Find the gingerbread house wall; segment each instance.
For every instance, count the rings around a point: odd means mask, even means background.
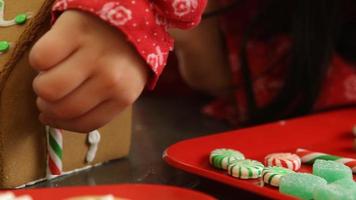
[[[26,48],[25,53],[18,57],[14,65],[7,71],[9,72],[0,82],[0,188],[11,188],[46,177],[47,157],[46,145],[47,147],[45,128],[38,120],[38,113],[35,102],[36,97],[32,89],[32,81],[36,74],[29,65],[28,60],[28,51],[34,42],[49,26],[48,19],[32,19],[38,22],[42,20],[47,23],[38,23],[42,26],[40,30],[36,24],[35,32],[26,30],[25,33],[31,33],[30,41],[17,41],[17,45],[23,46],[15,49],[22,51]],[[114,159],[120,158],[127,155],[129,151],[131,136],[131,107],[120,115],[109,124],[98,130],[101,134],[101,139],[95,159],[92,163],[87,163],[85,159],[89,146],[87,143],[87,135],[65,131],[63,134],[63,168],[65,172],[107,161]],[[42,0],[31,0],[33,6],[32,11],[38,9]],[[26,3],[28,4],[29,0],[16,0],[17,2]],[[19,28],[13,28],[15,34],[19,37],[18,32]],[[20,37],[23,40],[28,40],[28,37]],[[49,14],[48,9],[41,13],[45,13]],[[13,55],[18,52],[8,52]],[[13,58],[13,56],[8,56],[7,59]],[[6,58],[0,56],[0,60]],[[47,3],[53,0],[46,0]]]
[[[35,35],[31,35],[31,37],[25,37],[27,41],[18,39],[24,36],[24,31],[29,31],[29,23],[23,26],[0,27],[0,40],[5,40],[11,42],[12,48],[6,53],[0,56],[0,155],[0,188],[11,188],[22,184],[45,176],[46,163],[42,161],[46,159],[46,151],[45,147],[46,141],[44,129],[37,119],[38,112],[35,106],[35,96],[32,90],[32,81],[35,73],[28,65],[26,50],[34,41],[30,40],[37,38],[42,33],[38,31]],[[5,1],[5,18],[10,19],[20,13],[29,11],[34,14],[39,13],[43,15],[48,15],[49,11],[42,9],[45,3],[50,1],[40,0],[25,0]],[[38,23],[43,23],[43,30],[49,27],[49,20],[45,19],[41,19]]]
[[[27,61],[26,56],[20,61],[7,80],[1,95],[0,118],[1,127],[0,132],[0,188],[11,188],[17,186],[45,177],[46,169],[46,137],[44,128],[37,119],[38,113],[35,104],[35,96],[32,90],[31,84],[35,74],[28,65]]]

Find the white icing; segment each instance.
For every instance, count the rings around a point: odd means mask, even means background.
[[[96,130],[91,132],[88,135],[88,142],[90,146],[89,147],[86,157],[86,162],[88,163],[92,162],[95,158],[98,147],[98,145],[100,141],[101,137],[99,131]]]
[[[0,200],[32,200],[32,197],[28,195],[24,195],[16,197],[14,193],[10,192],[7,192],[0,194]]]
[[[10,20],[5,20],[4,17],[5,4],[4,0],[0,0],[0,4],[2,4],[2,6],[0,8],[0,27],[6,27],[16,25],[16,23],[15,18],[14,18]],[[28,18],[31,18],[31,13],[27,13]]]
[[[14,193],[10,192],[4,192],[6,193],[1,193],[0,196],[0,200],[11,200],[15,199],[15,197]]]
[[[100,197],[99,200],[115,200],[115,197],[112,195],[107,195]]]
[[[33,200],[31,196],[27,195],[22,195],[24,196],[19,196],[14,199],[15,200]]]

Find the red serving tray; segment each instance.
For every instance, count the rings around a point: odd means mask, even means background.
[[[352,128],[356,123],[356,109],[354,108],[312,115],[305,117],[272,123],[255,127],[231,131],[223,133],[182,141],[169,147],[165,152],[163,156],[164,160],[174,167],[220,182],[267,197],[278,199],[297,199],[291,196],[279,193],[278,189],[270,186],[263,186],[260,179],[252,180],[242,180],[231,177],[225,171],[214,169],[209,163],[209,153],[216,148],[230,148],[238,150],[244,153],[245,157],[261,161],[262,162],[267,154],[279,152],[295,152],[296,148],[301,148],[343,156],[345,157],[356,158],[356,152],[353,147],[354,137],[352,133]],[[311,172],[311,166],[303,165],[299,172]],[[355,174],[354,179],[356,180]]]
[[[124,184],[120,185],[93,186],[73,187],[54,188],[40,189],[24,189],[11,191],[17,196],[24,195],[30,195],[33,200],[63,200],[67,198],[73,197],[93,195],[106,195],[111,194],[119,198],[130,200],[180,200],[184,199],[195,200],[215,200],[215,198],[199,192],[182,188],[170,186],[149,184]],[[6,191],[2,191],[1,193]]]

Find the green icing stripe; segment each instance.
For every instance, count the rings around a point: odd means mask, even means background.
[[[266,175],[270,172],[266,171],[263,171],[262,178],[264,180]]]
[[[238,177],[241,177],[242,175],[242,168],[239,166],[238,170],[239,169]]]
[[[224,157],[220,155],[215,155],[217,156],[213,156],[212,161],[213,159],[213,165],[218,168],[221,168],[221,164],[222,160]]]
[[[271,174],[271,175],[268,180],[268,184],[271,184],[273,177],[274,177],[278,174]]]
[[[49,143],[51,147],[59,158],[62,159],[62,150],[60,146],[56,141],[54,137],[50,134],[49,135]],[[51,131],[53,131],[52,129]]]
[[[249,178],[253,177],[253,173],[254,174],[252,170],[252,168],[248,167],[247,168],[248,172],[248,176]]]
[[[235,165],[231,165],[233,166],[230,166],[229,174],[231,174],[232,176],[234,169]]]

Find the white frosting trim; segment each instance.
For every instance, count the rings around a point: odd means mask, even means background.
[[[14,18],[10,20],[5,20],[4,17],[5,4],[4,0],[0,0],[0,4],[2,4],[2,6],[0,6],[0,27],[6,27],[16,25],[16,23],[15,18]],[[27,13],[27,17],[30,18],[32,17],[32,14],[31,13]]]
[[[68,175],[79,172],[84,171],[91,168],[100,166],[105,163],[98,163],[94,165],[90,165],[84,166],[84,167],[69,171],[65,172],[64,172],[60,175],[56,176],[48,177],[41,178],[37,180],[29,182],[25,184],[15,187],[16,189],[20,189],[29,186],[31,186],[40,182],[46,181],[48,180],[52,180],[58,177],[60,177]]]
[[[96,130],[91,132],[88,135],[88,142],[90,146],[89,147],[86,157],[86,162],[88,163],[93,162],[93,161],[95,158],[97,152],[98,146],[100,142],[101,138],[100,132]]]

